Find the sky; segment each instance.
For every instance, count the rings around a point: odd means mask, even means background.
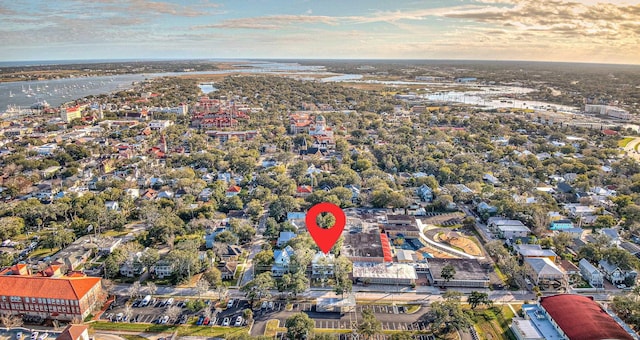
[[[192,58],[361,59],[447,59],[559,61],[640,64],[640,0],[420,0],[183,0],[44,0],[0,0],[0,61],[92,59]]]

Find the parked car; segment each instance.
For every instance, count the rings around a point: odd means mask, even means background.
[[[200,316],[196,323],[196,325],[202,325],[204,321],[205,317],[204,316]]]
[[[263,301],[261,305],[261,309],[266,309],[268,305],[267,301]]]
[[[123,313],[118,313],[116,316],[115,321],[118,322],[122,321],[123,315]]]
[[[169,317],[170,316],[166,315],[161,318],[161,322],[159,323],[163,324],[166,324],[168,322],[169,318]]]
[[[236,321],[234,325],[234,326],[238,327],[242,326],[244,320],[243,320],[242,316],[238,316],[236,319]]]
[[[230,318],[229,317],[225,317],[227,318],[224,318],[222,325],[223,326],[229,326],[230,322]]]
[[[232,308],[235,302],[232,298],[231,301],[230,299],[227,305],[227,308]]]
[[[205,325],[209,325],[210,321],[210,320],[207,316],[204,320],[203,324]]]
[[[274,303],[271,301],[269,301],[268,304],[268,309],[273,309],[274,307]]]

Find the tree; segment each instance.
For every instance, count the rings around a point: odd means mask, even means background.
[[[130,319],[133,314],[133,309],[130,304],[126,304],[124,307],[123,312],[124,316],[128,319]]]
[[[399,333],[393,333],[390,338],[392,340],[413,340],[414,338],[414,337],[413,333],[409,332],[401,332]]]
[[[335,288],[335,293],[342,296],[344,299],[344,295],[351,293],[352,289],[352,282],[349,275],[352,271],[352,264],[350,260],[345,256],[338,256],[334,262]]]
[[[147,291],[149,295],[154,295],[157,291],[157,285],[153,282],[150,281],[146,283],[146,285]]]
[[[231,232],[227,230],[221,232],[215,236],[215,241],[218,242],[229,244],[237,244],[238,240],[238,238]]]
[[[141,289],[141,285],[139,281],[136,281],[129,287],[128,292],[129,296],[133,299],[139,297],[140,295]]]
[[[228,293],[228,288],[223,284],[221,284],[216,286],[216,292],[218,295],[218,299],[220,300],[224,300],[226,297]]]
[[[431,304],[431,308],[427,315],[430,318],[431,322],[432,331],[437,334],[443,335],[455,330],[467,329],[471,325],[471,321],[469,317],[462,309],[459,301],[451,300],[447,300],[443,301],[436,301]]]
[[[240,288],[245,294],[245,295],[252,303],[256,300],[259,300],[263,298],[270,298],[271,295],[270,290],[275,288],[275,282],[270,272],[265,272],[255,276],[255,278]]]
[[[273,264],[274,258],[274,254],[272,250],[262,250],[254,256],[253,261],[254,266],[258,269],[256,270],[262,271],[266,270]]]
[[[208,281],[201,278],[196,284],[196,291],[198,292],[198,296],[200,296],[208,291],[210,287],[210,285]]]
[[[142,263],[146,268],[150,268],[158,262],[160,258],[159,254],[157,250],[152,248],[147,248],[142,253],[140,257],[140,263]]]
[[[287,327],[287,337],[292,340],[309,339],[314,330],[315,323],[307,314],[303,313],[297,313],[286,319],[285,324],[286,329]]]
[[[203,275],[203,278],[213,287],[215,288],[222,284],[222,279],[220,270],[214,267],[210,267]]]
[[[474,309],[479,305],[482,304],[489,306],[491,304],[491,300],[489,299],[488,294],[484,292],[472,291],[467,300],[473,310]]]
[[[243,317],[247,322],[248,325],[253,319],[253,311],[250,309],[248,308],[243,310]]]
[[[560,255],[564,254],[569,244],[571,244],[573,240],[571,235],[568,233],[560,233],[552,237],[554,246],[557,253]]]
[[[447,282],[449,282],[455,276],[456,272],[455,268],[450,264],[448,264],[444,266],[441,271],[441,277]]]
[[[362,309],[362,318],[360,322],[357,327],[357,331],[359,334],[363,335],[365,339],[371,339],[374,335],[379,334],[382,332],[381,322],[378,320],[370,309]]]
[[[170,320],[176,320],[182,313],[182,308],[177,306],[172,306],[166,309],[165,315],[169,317]]]
[[[0,315],[0,323],[5,327],[8,329],[14,328],[15,327],[19,327],[23,325],[22,318],[18,315],[14,315],[8,312],[2,312]]]
[[[602,215],[597,217],[593,223],[592,227],[595,229],[604,228],[609,228],[613,227],[616,223],[616,221],[614,217],[610,215]]]

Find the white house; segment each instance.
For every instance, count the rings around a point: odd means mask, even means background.
[[[332,277],[334,274],[334,264],[335,258],[332,253],[326,254],[319,250],[315,255],[311,262],[312,268],[312,277],[316,278],[327,277]]]
[[[297,235],[293,232],[289,231],[283,231],[282,233],[281,231],[277,240],[276,245],[277,247],[281,247],[283,246]]]
[[[156,263],[156,264],[154,268],[155,275],[159,278],[163,278],[171,276],[173,272],[173,263],[170,262],[165,260],[161,260]]]
[[[600,288],[604,287],[604,279],[602,273],[594,266],[587,260],[583,258],[579,262],[580,273],[585,280],[589,282],[590,285],[596,288]]]
[[[633,270],[624,270],[613,264],[604,259],[599,261],[599,266],[603,273],[605,278],[614,284],[620,284],[624,282],[628,278],[632,278],[634,281],[637,276],[637,272]]]
[[[289,272],[289,266],[291,262],[291,258],[294,254],[294,249],[290,246],[288,246],[283,249],[274,251],[274,263],[272,266],[272,275],[278,277],[283,275]]]

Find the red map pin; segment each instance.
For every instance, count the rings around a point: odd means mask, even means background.
[[[342,209],[334,204],[327,202],[322,202],[311,207],[307,213],[305,220],[307,228],[313,239],[321,250],[326,254],[329,252],[341,235],[346,223],[346,217]],[[316,218],[321,213],[331,213],[335,219],[335,223],[332,227],[325,229],[317,225]]]

